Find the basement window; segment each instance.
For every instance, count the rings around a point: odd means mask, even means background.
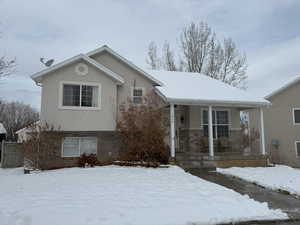
[[[97,154],[97,137],[66,137],[63,139],[62,148],[62,157],[79,157],[83,154]]]

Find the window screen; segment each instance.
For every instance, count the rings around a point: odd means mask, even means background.
[[[97,137],[65,137],[63,141],[62,148],[62,156],[65,157],[78,157],[83,154],[85,153],[88,154],[97,154]]]
[[[63,105],[66,106],[80,106],[80,85],[76,85],[64,84],[63,87]]]
[[[79,142],[79,138],[75,137],[68,137],[64,138],[62,150],[62,155],[65,157],[76,157],[80,156]]]
[[[133,91],[133,103],[137,104],[141,104],[142,103],[143,93],[143,89],[141,88],[134,88]]]

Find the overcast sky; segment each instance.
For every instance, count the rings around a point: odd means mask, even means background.
[[[57,62],[80,53],[85,53],[106,44],[119,53],[141,67],[146,67],[145,59],[148,45],[150,41],[155,41],[162,46],[164,40],[168,40],[175,46],[178,42],[178,36],[183,27],[192,21],[197,22],[204,21],[208,23],[220,37],[232,37],[237,44],[239,49],[246,52],[248,59],[249,90],[261,94],[267,93],[284,81],[300,74],[300,19],[300,0],[253,0],[249,1],[233,0],[174,0],[170,1],[158,0],[111,0],[107,1],[95,0],[78,1],[72,0],[0,0],[0,31],[2,32],[0,42],[0,56],[4,54],[17,60],[17,73],[8,79],[3,80],[0,86],[0,97],[10,100],[20,100],[39,108],[40,102],[40,90],[29,77],[33,73],[44,68],[39,61],[39,57],[53,58]]]

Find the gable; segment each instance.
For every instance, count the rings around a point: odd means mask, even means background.
[[[99,63],[83,54],[79,54],[79,55],[63,61],[50,67],[32,75],[31,78],[37,83],[42,83],[44,77],[50,74],[52,74],[58,70],[76,62],[83,62],[83,60],[85,64],[89,64],[89,65],[102,72],[106,75],[108,76],[116,82],[120,84],[124,83],[124,81],[121,76],[120,76]],[[80,73],[80,71],[76,71],[79,68],[75,68],[75,72]]]
[[[293,107],[291,106],[300,107],[300,82],[294,82],[294,83],[285,88],[273,95],[267,98],[272,102],[273,107],[274,106],[288,106]]]
[[[102,64],[103,62],[107,67],[108,65],[111,70],[115,69],[115,71],[117,71],[121,73],[125,70],[131,70],[132,73],[135,73],[147,79],[151,82],[156,86],[163,86],[162,82],[158,80],[150,74],[138,67],[134,64],[111,49],[108,46],[104,45],[102,47],[90,52],[86,54],[87,56],[92,58]],[[117,65],[111,66],[110,67],[114,61],[119,63],[119,66],[123,67],[120,70]],[[111,58],[110,63],[102,59],[101,60],[101,56],[105,58],[106,55],[106,58]]]

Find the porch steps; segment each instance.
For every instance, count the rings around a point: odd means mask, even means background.
[[[263,166],[267,166],[267,157],[259,155],[245,155],[235,154],[219,155],[212,157],[199,153],[187,152],[189,153],[176,153],[176,161],[179,166],[185,169],[198,169],[215,170],[217,166],[223,168],[236,166],[239,167],[250,167]]]

